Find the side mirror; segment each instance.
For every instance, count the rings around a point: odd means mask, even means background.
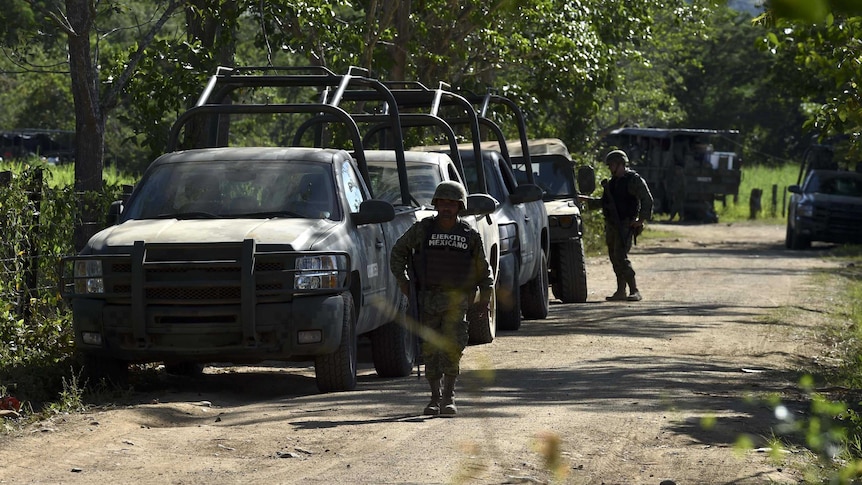
[[[514,192],[509,197],[512,203],[517,204],[541,200],[544,194],[543,190],[538,186],[534,184],[523,184],[516,187]]]
[[[586,195],[592,194],[596,190],[595,171],[593,167],[589,166],[581,166],[577,172],[577,177],[578,193]]]
[[[485,194],[472,194],[467,196],[467,206],[466,210],[462,212],[462,215],[471,216],[483,216],[493,213],[497,208],[499,204],[492,196]]]
[[[799,194],[803,193],[802,192],[802,190],[800,186],[798,185],[792,185],[788,187],[788,191],[792,193]]]
[[[372,199],[361,202],[359,212],[351,214],[351,219],[355,225],[359,225],[381,223],[392,221],[395,217],[395,210],[393,205],[387,201],[376,199]]]
[[[119,224],[120,219],[123,209],[123,201],[115,201],[111,203],[111,204],[107,213],[106,222],[108,226],[113,226]]]

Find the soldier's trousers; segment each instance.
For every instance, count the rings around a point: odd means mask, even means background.
[[[425,365],[426,378],[431,379],[438,379],[445,375],[460,375],[460,360],[468,341],[468,324],[466,320],[466,313],[468,306],[468,293],[461,291],[451,291],[429,290],[420,292],[420,324],[428,331],[423,334],[422,353]]]
[[[628,257],[628,254],[632,247],[632,238],[623,236],[616,226],[608,225],[605,232],[609,258],[618,282],[621,281],[633,286],[635,279],[635,272]]]

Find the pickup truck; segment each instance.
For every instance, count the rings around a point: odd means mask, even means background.
[[[411,151],[405,151],[407,173],[409,177],[409,190],[414,203],[420,208],[416,213],[418,219],[433,216],[436,212],[432,205],[432,198],[437,186],[440,182],[450,180],[464,184],[457,167],[448,154]],[[483,194],[469,194],[468,199],[468,209],[461,217],[481,235],[486,255],[496,282],[500,264],[500,235],[497,221],[491,214],[497,210],[499,203],[490,196]],[[393,151],[383,150],[365,150],[372,189],[377,196],[392,203],[397,207],[400,203],[400,188],[396,162]],[[491,298],[490,313],[468,310],[469,334],[469,341],[471,345],[491,343],[496,335],[496,291]]]
[[[388,267],[389,250],[399,236],[417,219],[412,211],[397,213],[391,203],[371,198],[355,158],[343,150],[311,148],[253,148],[233,147],[180,151],[160,156],[147,170],[119,215],[117,224],[94,235],[80,255],[68,259],[73,274],[64,286],[72,307],[75,341],[89,375],[122,381],[129,363],[164,362],[169,371],[186,371],[208,361],[255,362],[267,360],[314,361],[317,386],[322,392],[354,389],[356,385],[357,337],[364,334],[371,338],[374,366],[380,376],[408,376],[416,357],[412,334],[402,325],[406,303]]]
[[[595,188],[595,175],[591,168],[583,167],[578,170],[577,182],[575,178],[574,163],[564,143],[557,138],[529,140],[532,168],[535,182],[543,190],[543,198],[548,215],[550,239],[549,278],[554,296],[564,303],[586,303],[588,291],[583,237],[584,227],[580,206],[577,197],[579,188],[590,194]],[[521,151],[519,143],[509,143],[509,151],[512,156],[515,174],[521,184],[527,181],[525,167],[521,162]]]
[[[360,132],[354,120],[337,102],[284,104],[271,100],[261,103],[231,101],[232,94],[269,87],[342,91],[347,87],[372,90],[385,99],[390,92],[378,81],[352,75],[337,76],[324,68],[306,68],[284,74],[248,75],[249,70],[219,69],[207,85],[196,106],[183,113],[171,129],[167,151],[149,167],[127,201],[112,204],[113,225],[94,235],[79,256],[67,258],[63,295],[71,302],[76,349],[83,356],[85,375],[124,382],[130,363],[164,362],[168,372],[198,372],[206,362],[314,361],[317,386],[322,392],[353,389],[356,385],[357,338],[370,336],[375,368],[379,376],[407,376],[416,360],[416,337],[410,332],[405,314],[407,303],[389,269],[388,255],[397,238],[416,221],[415,208],[374,199],[368,185],[368,174]],[[284,147],[284,127],[321,113],[329,115],[340,127],[349,147]],[[233,123],[234,117],[257,116],[257,120],[275,122],[282,128],[258,146],[227,146],[236,142],[249,144],[248,123]],[[398,112],[390,95],[390,127],[399,136]],[[399,173],[403,173],[403,148],[398,137]]]
[[[482,160],[477,163],[474,150],[467,149],[459,151],[467,178],[468,192],[476,191],[476,181],[473,177],[477,172],[476,165],[481,165],[484,171],[488,194],[501,203],[492,215],[498,224],[500,236],[500,266],[497,288],[497,328],[504,330],[516,330],[520,328],[521,314],[526,319],[544,319],[548,316],[549,294],[548,266],[549,244],[548,219],[540,188],[533,184],[518,184],[510,165],[497,150],[481,150]]]

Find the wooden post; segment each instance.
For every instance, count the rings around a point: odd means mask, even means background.
[[[762,189],[757,188],[753,188],[750,195],[749,204],[750,212],[749,219],[756,219],[757,215],[761,210],[762,207],[761,202],[763,192]]]
[[[777,217],[777,208],[778,188],[777,184],[773,184],[772,187],[771,211],[771,217]]]

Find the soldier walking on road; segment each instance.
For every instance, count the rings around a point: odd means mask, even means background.
[[[652,217],[653,199],[647,184],[637,173],[627,168],[628,158],[623,150],[613,150],[607,154],[605,159],[612,176],[611,180],[602,182],[604,190],[600,199],[579,194],[579,200],[586,203],[590,209],[601,207],[605,221],[605,233],[609,256],[617,281],[617,291],[612,295],[605,298],[610,301],[640,301],[642,297],[636,284],[635,273],[628,256],[634,241],[643,229],[644,222]],[[625,293],[628,284],[629,294]]]
[[[431,391],[431,400],[423,411],[425,415],[455,415],[457,411],[454,400],[455,383],[460,371],[460,360],[468,340],[467,310],[478,290],[481,304],[488,308],[493,288],[493,279],[480,234],[459,218],[459,212],[466,209],[467,197],[464,187],[456,182],[444,181],[436,188],[432,201],[438,214],[417,222],[398,239],[391,252],[390,265],[403,293],[409,296],[414,290],[419,309],[419,323],[425,330],[422,351],[427,378]]]

